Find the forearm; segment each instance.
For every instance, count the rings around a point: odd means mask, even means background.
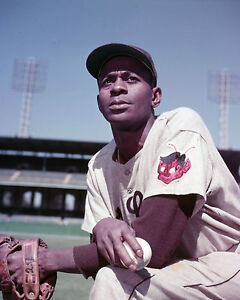
[[[75,263],[79,270],[79,273],[83,274],[84,277],[87,278],[90,276],[94,277],[100,268],[109,264],[105,258],[101,255],[97,248],[96,242],[91,244],[82,246],[78,246],[74,247],[73,251],[73,255]]]
[[[73,248],[59,249],[46,249],[39,253],[39,261],[40,273],[43,277],[50,273],[54,272],[58,272],[73,273],[83,274],[86,278],[90,276],[94,276],[100,268],[108,264],[106,260],[98,253],[97,247],[95,243],[81,246],[77,246]]]
[[[78,273],[80,273],[80,271],[77,267],[74,260],[73,253],[73,248],[66,248],[62,249],[43,249],[45,250],[39,252],[39,258],[38,256],[40,271],[40,273],[44,274],[48,273],[57,272]]]

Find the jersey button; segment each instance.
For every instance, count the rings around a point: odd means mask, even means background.
[[[126,169],[125,172],[124,172],[126,176],[130,175],[130,173],[131,173],[129,169]]]
[[[127,191],[130,195],[133,191],[132,188],[128,188]]]

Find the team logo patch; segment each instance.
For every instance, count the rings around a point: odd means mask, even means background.
[[[196,147],[192,147],[187,150],[184,154],[182,154],[176,150],[175,146],[173,144],[169,144],[170,147],[171,145],[174,149],[176,151],[172,153],[167,156],[163,157],[160,157],[160,162],[158,168],[158,179],[165,183],[166,184],[168,184],[173,181],[182,177],[191,167],[191,163],[189,159],[186,159],[186,152]]]

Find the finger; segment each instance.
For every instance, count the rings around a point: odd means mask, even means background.
[[[115,254],[114,250],[113,245],[110,246],[109,244],[108,247],[106,249],[106,254],[108,257],[108,262],[113,265],[116,263]]]
[[[129,245],[135,254],[136,255],[140,258],[144,257],[143,256],[143,250],[141,246],[138,242],[135,236],[133,236],[128,234],[126,235],[125,236],[125,240]]]
[[[123,242],[119,239],[113,239],[114,250],[117,258],[122,262],[122,264],[128,268],[129,268],[134,271],[136,268],[136,260],[135,258],[130,256],[130,255],[123,244]]]
[[[129,227],[132,234],[132,235],[136,237],[136,233],[134,229],[131,227]]]
[[[131,227],[129,225],[126,229],[125,227],[123,231],[122,229],[122,235],[124,239],[129,245],[133,251],[135,255],[136,255],[140,258],[144,257],[143,256],[143,250],[141,246],[138,242],[136,238],[135,230]]]
[[[98,248],[102,256],[106,259],[109,264],[111,264],[111,258],[109,254],[107,249],[105,248],[100,249],[102,248]]]
[[[21,276],[18,276],[15,274],[10,277],[12,281],[13,281],[15,285],[18,290],[21,288],[22,288],[22,283]]]
[[[109,238],[106,238],[103,242],[99,243],[98,244],[98,248],[100,252],[104,257],[110,264],[114,264],[115,262],[115,257],[114,250],[112,242]]]

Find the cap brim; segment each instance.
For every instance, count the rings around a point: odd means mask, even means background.
[[[107,44],[99,47],[92,51],[88,57],[86,63],[87,68],[89,72],[94,78],[98,78],[98,76],[102,66],[110,59],[116,56],[130,56],[135,58],[139,60],[153,73],[153,70],[150,69],[149,64],[149,60],[146,56],[146,54],[144,54],[139,50],[136,47],[123,44],[111,43],[113,44]]]

